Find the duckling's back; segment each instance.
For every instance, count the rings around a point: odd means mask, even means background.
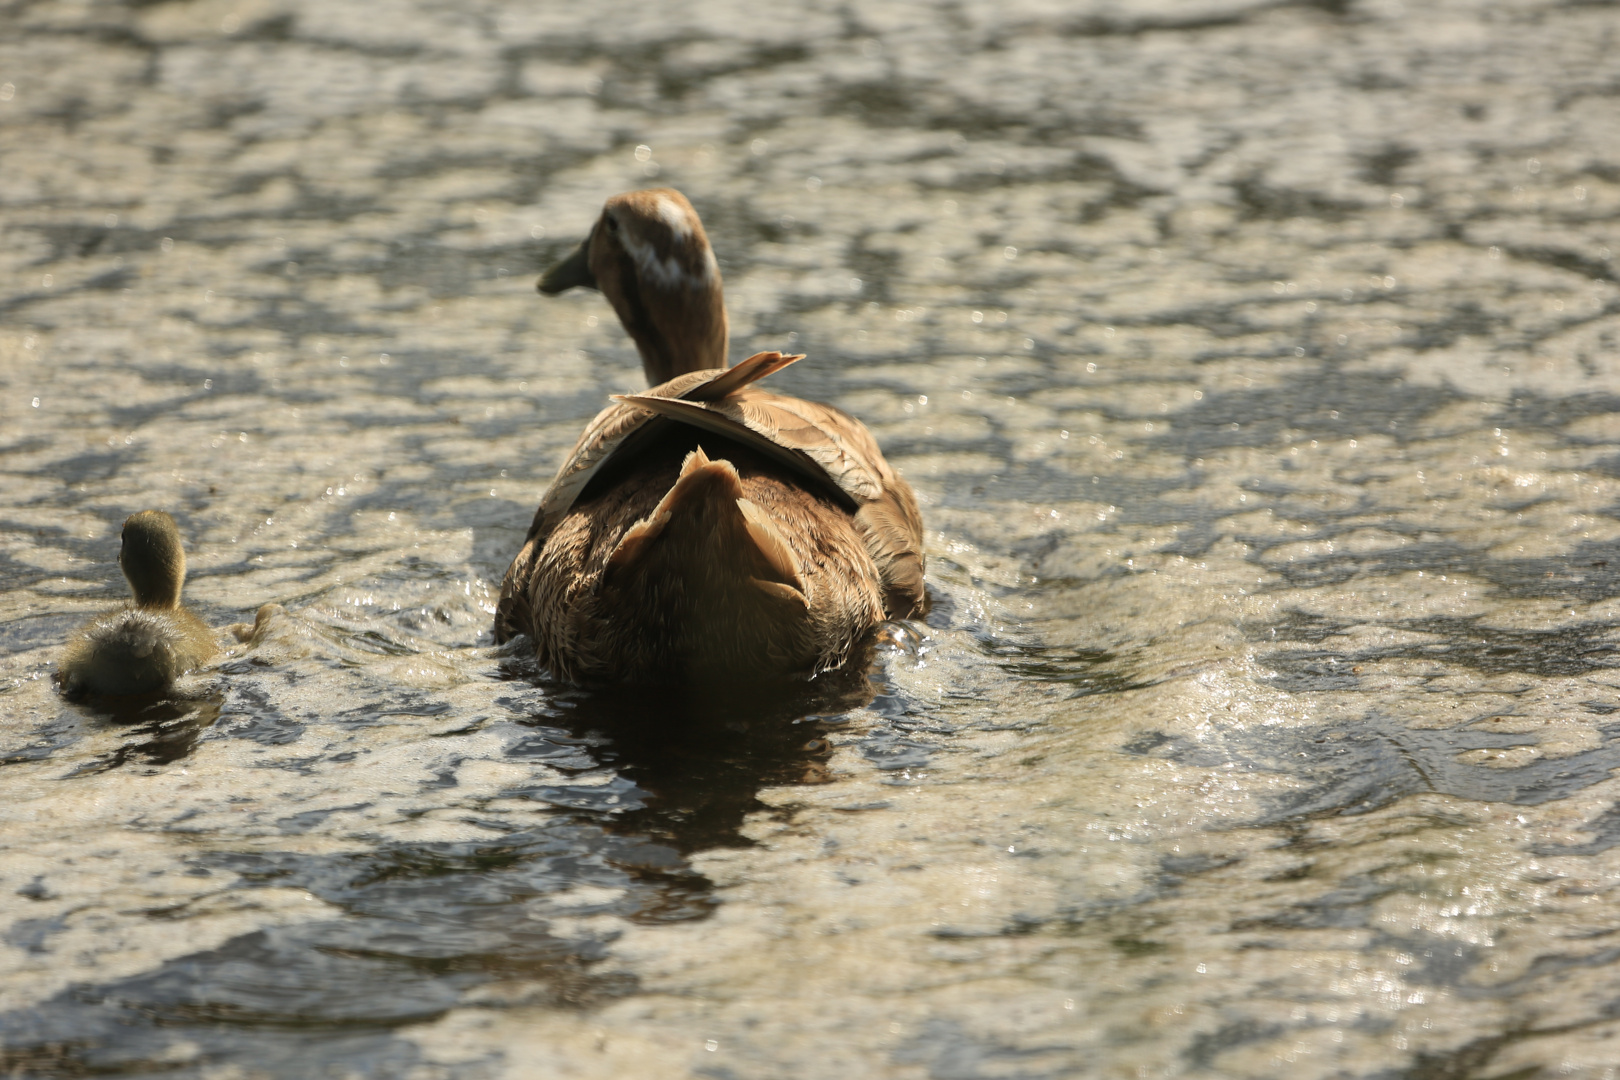
[[[168,687],[176,678],[203,665],[217,650],[210,629],[186,608],[163,610],[130,605],[100,614],[82,626],[68,642],[58,670],[63,689],[71,695],[130,695],[156,693]]]

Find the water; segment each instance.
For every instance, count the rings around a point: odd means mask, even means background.
[[[730,5],[343,4],[237,0],[119,6],[61,1],[0,9],[0,652],[0,1071],[14,1076],[930,1078],[1211,1077],[1417,1079],[1620,1076],[1620,670],[1620,166],[1613,7],[1542,3],[871,4],[771,12]],[[487,634],[493,595],[558,459],[608,394],[639,388],[639,363],[600,296],[535,297],[534,274],[580,238],[606,194],[651,183],[679,186],[700,209],[725,271],[736,355],[789,346],[811,354],[777,385],[861,415],[922,497],[935,606],[926,626],[894,629],[863,668],[775,698],[593,696],[553,685]],[[170,700],[113,712],[62,702],[49,681],[65,633],[123,592],[113,556],[122,518],[150,506],[174,513],[191,547],[190,602],[217,625],[281,603],[262,643],[236,649]]]

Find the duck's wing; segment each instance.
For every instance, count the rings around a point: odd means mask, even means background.
[[[659,394],[659,390],[681,382],[678,378],[648,392],[652,395],[696,401],[718,401],[804,358],[804,354],[784,354],[777,351],[769,351],[756,354],[721,372],[717,377],[694,381],[692,386],[677,393]]]
[[[892,617],[909,617],[925,609],[923,542],[921,520],[913,491],[889,466],[869,431],[858,420],[831,406],[746,387],[714,401],[646,395],[624,395],[617,400],[667,418],[740,441],[782,463],[811,484],[828,492],[853,515],[883,579],[886,611]]]
[[[529,531],[524,553],[538,552],[592,479],[612,457],[630,453],[664,421],[685,424],[725,436],[753,448],[787,468],[809,487],[829,497],[853,516],[882,577],[887,615],[898,618],[921,613],[926,605],[921,517],[912,490],[889,466],[869,431],[856,419],[829,405],[765,392],[751,385],[803,357],[766,351],[729,368],[686,373],[642,394],[620,396],[590,422],[543,498]]]
[[[734,439],[771,457],[808,480],[831,480],[839,500],[853,514],[862,504],[878,497],[881,489],[871,464],[882,457],[862,425],[830,406],[755,390],[743,390],[715,402],[641,395],[621,395],[616,400],[682,423]]]
[[[609,459],[622,452],[630,452],[647,433],[648,424],[658,416],[657,412],[640,406],[639,399],[673,399],[688,398],[704,401],[721,399],[801,359],[803,354],[787,354],[771,351],[756,354],[728,369],[709,369],[685,373],[653,388],[630,403],[620,399],[597,414],[586,427],[545,493],[528,532],[529,541],[547,534],[559,523],[585,488]]]
[[[496,641],[505,641],[515,634],[531,632],[532,620],[527,583],[547,539],[565,517],[590,482],[613,456],[630,453],[666,422],[656,412],[633,403],[615,402],[597,414],[588,424],[541,499],[520,552],[506,572],[495,621]],[[690,396],[723,398],[803,357],[772,351],[754,355],[728,369],[708,369],[684,373],[646,392],[645,398],[660,399]]]

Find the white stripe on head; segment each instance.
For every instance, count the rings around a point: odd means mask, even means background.
[[[711,250],[707,250],[696,276],[690,274],[674,254],[661,258],[653,245],[636,236],[628,229],[621,229],[619,235],[621,243],[635,261],[642,277],[664,289],[673,289],[681,285],[693,290],[713,283],[718,268]]]
[[[677,203],[665,196],[659,195],[654,198],[658,214],[680,241],[689,240],[693,231],[689,215]]]

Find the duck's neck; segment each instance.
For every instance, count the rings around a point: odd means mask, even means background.
[[[636,345],[650,386],[656,386],[684,372],[726,367],[729,331],[719,269],[705,243],[699,251],[683,258],[659,257],[654,253],[634,251],[641,264],[625,274],[599,276],[598,283]]]
[[[687,307],[674,307],[655,323],[625,324],[637,346],[649,386],[656,386],[686,372],[727,366],[728,334],[727,318],[716,289],[716,302],[713,306],[694,304]]]

